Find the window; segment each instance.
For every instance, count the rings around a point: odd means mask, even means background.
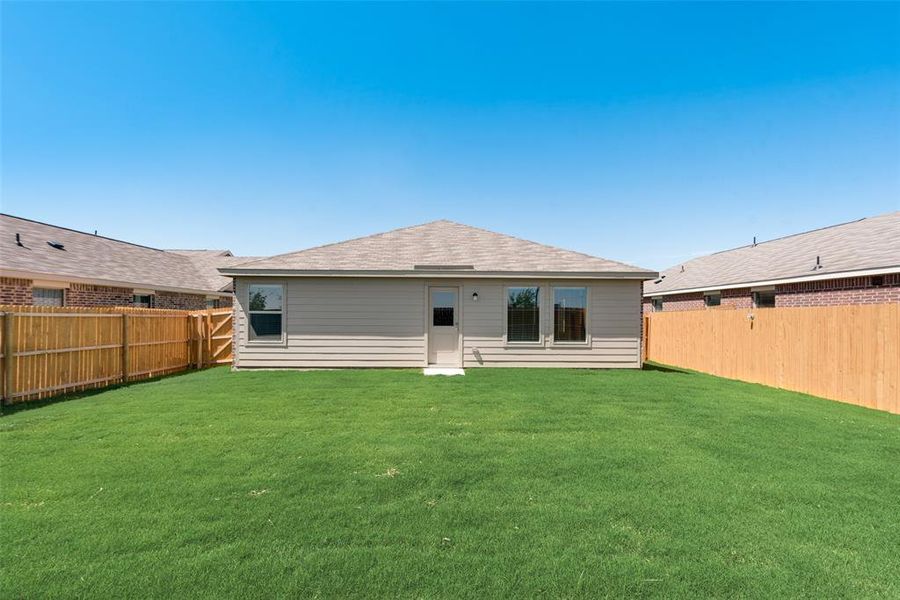
[[[721,305],[721,293],[706,294],[704,297],[705,307],[716,307]]]
[[[540,322],[539,287],[513,287],[507,289],[507,342],[540,342]]]
[[[219,300],[217,299],[208,299],[210,298],[206,299],[206,307],[207,309],[211,309],[218,308],[219,306]]]
[[[133,306],[137,307],[146,308],[153,308],[155,305],[155,296],[151,294],[133,294]]]
[[[554,304],[554,342],[586,342],[587,288],[553,288]]]
[[[456,302],[456,293],[451,291],[432,291],[432,298],[433,314],[432,321],[432,325],[436,327],[443,327],[441,326],[451,327],[455,325],[454,314],[454,310]]]
[[[775,293],[772,289],[768,291],[759,291],[753,292],[753,303],[756,308],[764,308],[775,307]]]
[[[283,285],[264,285],[250,284],[249,289],[249,303],[248,307],[249,319],[249,341],[273,341],[280,342],[283,338]]]
[[[652,298],[651,302],[652,306],[653,312],[659,312],[663,311],[663,298]]]
[[[59,307],[64,306],[64,289],[38,288],[33,288],[33,304],[37,306],[55,306]]]

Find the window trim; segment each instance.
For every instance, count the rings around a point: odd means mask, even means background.
[[[552,313],[550,335],[550,345],[558,347],[589,347],[591,343],[590,314],[591,286],[587,285],[561,285],[559,286],[551,286],[550,297],[549,301]],[[582,341],[557,341],[555,338],[555,289],[585,289],[585,339]]]
[[[525,347],[542,348],[546,346],[545,323],[546,325],[545,306],[546,286],[536,282],[519,282],[507,284],[503,286],[503,294],[501,304],[502,310],[503,336],[503,341],[504,347],[513,347],[518,348]],[[515,288],[538,288],[538,303],[539,317],[538,326],[539,336],[537,341],[510,341],[508,338],[508,308],[509,290]]]
[[[245,321],[246,325],[244,339],[246,346],[287,347],[287,341],[286,328],[287,322],[287,283],[282,281],[276,282],[261,280],[251,280],[246,283],[246,288],[242,295],[244,302]],[[275,286],[280,286],[282,290],[282,306],[280,312],[282,320],[281,334],[281,338],[277,340],[273,339],[255,340],[250,338],[250,317],[251,313],[272,314],[277,311],[250,311],[250,290],[253,285],[260,286],[266,285]]]

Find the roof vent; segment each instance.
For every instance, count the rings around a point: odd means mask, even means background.
[[[65,250],[64,244],[61,243],[56,241],[48,241],[47,244],[52,247],[59,250]]]
[[[16,242],[17,246],[24,247],[24,245],[21,240],[20,235],[19,233],[16,233]]]
[[[475,270],[473,265],[429,265],[425,264],[423,265],[414,265],[414,270],[443,271],[471,270]]]

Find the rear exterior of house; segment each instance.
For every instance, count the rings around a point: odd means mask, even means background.
[[[663,271],[659,277],[644,284],[643,313],[731,308],[739,309],[893,303],[900,302],[900,212],[894,212],[721,252],[701,257]]]
[[[548,367],[635,368],[641,367],[641,282],[657,274],[643,269],[445,221],[423,225],[221,269],[235,278],[235,368],[440,367],[521,366]]]

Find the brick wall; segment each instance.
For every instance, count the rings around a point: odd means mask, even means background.
[[[859,277],[803,282],[779,285],[775,287],[775,307],[819,306],[900,302],[900,272],[881,276],[881,285],[876,285],[878,277]],[[705,309],[702,291],[685,294],[677,294],[663,297],[663,312]],[[731,308],[750,308],[752,304],[752,294],[750,288],[722,290],[721,306]],[[644,313],[652,312],[651,298],[644,298],[642,306]]]
[[[155,308],[164,309],[193,310],[200,310],[206,308],[206,296],[173,292],[168,292],[158,291],[155,296]]]
[[[128,306],[133,305],[133,288],[128,288],[72,283],[65,293],[65,305],[77,307],[103,306],[101,307]],[[0,277],[0,304],[33,305],[33,280]],[[156,292],[155,297],[155,308],[167,309],[201,310],[206,308],[206,295],[169,292]],[[228,307],[232,305],[231,297],[219,298],[219,307]]]
[[[8,304],[29,305],[33,303],[32,280],[14,278],[0,277],[0,304]]]
[[[65,294],[65,305],[69,306],[80,307],[100,306],[104,307],[121,306],[128,306],[132,304],[133,294],[133,289],[85,284],[72,283]]]
[[[721,306],[731,308],[750,308],[752,305],[752,294],[750,288],[740,288],[738,289],[722,290],[721,299]]]
[[[881,276],[881,285],[874,285],[873,281],[876,277],[858,277],[787,284],[776,286],[776,307],[809,306],[819,306],[900,302],[900,272]]]

